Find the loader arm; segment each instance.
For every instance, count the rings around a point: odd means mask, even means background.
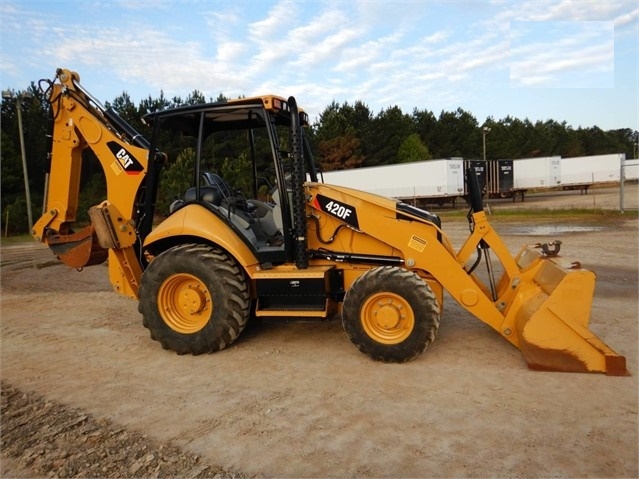
[[[59,69],[46,94],[51,108],[52,128],[51,149],[49,154],[48,187],[44,214],[35,224],[32,233],[35,239],[48,245],[58,258],[71,267],[78,268],[103,262],[109,257],[109,271],[111,283],[118,292],[136,298],[142,267],[135,247],[138,242],[136,204],[143,189],[148,167],[148,142],[114,112],[106,109],[80,86],[78,73]],[[79,231],[72,229],[78,213],[81,175],[83,166],[83,151],[91,149],[102,166],[106,181],[106,200],[90,209],[91,224]]]
[[[399,209],[399,202],[341,187],[312,183],[307,185],[310,211],[314,215],[330,213],[317,198],[330,198],[334,204],[344,205],[357,220],[339,231],[335,245],[343,251],[376,253],[384,248],[395,252],[410,269],[425,272],[439,284],[464,308],[477,318],[491,327],[512,344],[520,349],[531,369],[584,372],[603,372],[610,375],[627,375],[625,359],[609,348],[587,328],[594,289],[594,273],[580,268],[579,264],[566,262],[550,248],[526,247],[514,258],[500,237],[492,228],[481,208],[469,215],[473,231],[456,254],[439,225],[411,213],[405,208]],[[501,264],[503,271],[497,282],[490,278],[487,285],[466,265],[477,250],[488,257],[491,250]]]

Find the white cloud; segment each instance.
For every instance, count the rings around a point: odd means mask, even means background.
[[[437,31],[432,34],[427,36],[422,39],[422,43],[431,44],[439,44],[446,40],[450,38],[452,34],[450,31],[445,31]]]
[[[221,31],[230,32],[232,28],[240,23],[241,19],[237,12],[228,10],[226,11],[215,11],[205,12],[204,15],[207,25],[214,31]]]
[[[613,21],[619,26],[630,23],[637,18],[637,8],[632,12],[628,12],[628,7],[636,1],[620,0],[607,0],[603,1],[593,0],[525,0],[523,1],[505,1],[499,3],[500,9],[493,18],[486,21],[486,25],[491,25],[493,29],[508,32],[510,21]]]
[[[320,41],[326,36],[341,32],[341,28],[348,27],[348,23],[344,14],[341,10],[335,9],[323,11],[308,23],[297,27],[293,26],[288,35],[288,39],[294,43],[304,45],[313,45],[316,41]]]
[[[248,46],[244,43],[236,41],[226,41],[220,43],[217,47],[216,63],[217,61],[222,65],[232,66],[237,59],[243,57],[248,50]]]
[[[258,2],[189,2],[189,9],[172,0],[164,0],[152,9],[138,9],[138,2],[125,1],[123,6],[104,1],[96,12],[95,4],[84,3],[63,12],[52,3],[34,3],[5,0],[0,4],[2,19],[2,79],[19,87],[27,80],[51,75],[56,66],[71,68],[93,81],[101,98],[110,99],[127,89],[135,100],[164,90],[167,95],[185,96],[195,88],[212,98],[221,92],[230,97],[268,92],[297,95],[308,113],[315,114],[332,101],[363,101],[376,111],[395,104],[411,112],[413,107],[452,110],[460,106],[481,105],[493,114],[496,107],[508,112],[515,105],[502,102],[509,93],[509,86],[567,84],[568,75],[591,73],[604,83],[612,77],[614,38],[625,43],[618,55],[636,53],[636,31],[626,26],[636,24],[639,13],[635,2],[617,1],[524,0],[448,2],[434,0],[381,2],[367,0],[307,2],[292,1]],[[551,30],[530,37],[525,29],[509,31],[512,22],[533,20],[551,25],[568,19],[583,26],[566,37],[544,41]],[[588,23],[610,22],[605,33]],[[517,105],[524,105],[527,96],[518,88]],[[92,92],[92,83],[84,85]]]
[[[352,30],[347,28],[328,36],[315,45],[300,53],[297,60],[292,62],[292,66],[302,68],[313,67],[330,60],[336,59],[342,56],[342,51],[350,42],[359,38],[360,34],[357,30]]]
[[[257,43],[266,42],[277,37],[283,32],[287,31],[290,25],[294,25],[297,20],[297,16],[299,9],[298,4],[291,0],[286,0],[276,4],[268,13],[265,19],[250,24],[249,28],[251,39]]]
[[[342,50],[338,60],[331,70],[340,74],[350,74],[355,75],[367,69],[367,67],[375,63],[377,59],[386,59],[394,56],[397,49],[403,46],[402,43],[404,33],[400,31],[396,31],[386,36],[371,40],[365,32],[359,32],[362,41],[347,47]]]
[[[612,22],[593,22],[589,21],[569,22],[563,21],[557,22],[545,21],[543,22],[513,22],[510,29],[515,33],[511,39],[511,55],[510,78],[513,85],[526,86],[532,85],[554,87],[609,87],[613,83],[614,55],[614,31]],[[601,77],[600,73],[607,73],[607,81]]]
[[[633,9],[633,11],[621,14],[614,19],[614,23],[616,27],[619,27],[634,23],[636,28],[636,23],[639,18],[639,8]]]

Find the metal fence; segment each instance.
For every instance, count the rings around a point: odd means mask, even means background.
[[[628,188],[629,185],[635,186],[639,181],[639,159],[624,160],[621,162],[620,177],[619,200],[619,209],[621,213],[627,210],[635,210],[639,209],[639,198],[637,198],[637,189],[633,187]]]

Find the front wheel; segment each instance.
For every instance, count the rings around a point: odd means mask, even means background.
[[[386,362],[406,362],[420,355],[435,338],[440,322],[440,309],[433,291],[418,275],[403,268],[385,266],[369,270],[356,280],[345,295],[342,311],[342,324],[351,342],[373,359]]]
[[[143,316],[143,324],[150,330],[151,338],[160,342],[164,348],[175,351],[179,354],[198,354],[214,352],[225,348],[235,340],[246,325],[249,315],[250,296],[244,274],[232,258],[220,249],[206,245],[186,244],[169,249],[156,257],[149,265],[142,275],[139,291],[139,311]]]

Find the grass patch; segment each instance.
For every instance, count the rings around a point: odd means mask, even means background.
[[[16,235],[5,237],[4,236],[0,238],[0,245],[6,246],[11,245],[19,244],[29,242],[35,242],[34,238],[30,235],[25,233],[25,234]]]
[[[500,208],[498,209],[493,209],[490,214],[486,211],[489,221],[513,220],[522,221],[537,221],[541,220],[548,221],[563,221],[573,219],[583,222],[609,222],[622,221],[636,219],[639,217],[639,212],[635,210],[623,213],[613,210],[601,210],[570,208],[571,209],[549,209],[545,208],[515,209]],[[441,218],[465,218],[468,212],[467,210],[449,210],[436,212]]]

